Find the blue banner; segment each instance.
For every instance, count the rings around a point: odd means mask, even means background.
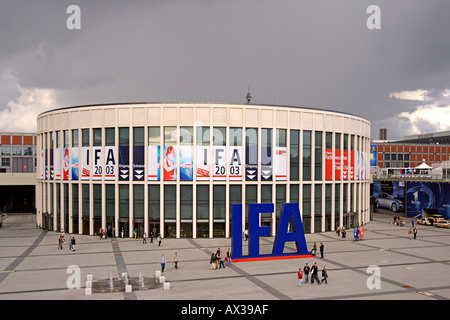
[[[129,169],[130,171],[129,160],[129,146],[119,146],[119,181],[128,181],[129,179],[130,174]]]

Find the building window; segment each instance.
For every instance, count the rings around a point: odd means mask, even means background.
[[[22,155],[22,147],[13,146],[12,149],[12,155],[14,156],[18,156]]]
[[[311,181],[311,131],[306,130],[304,131],[303,132],[303,181]]]
[[[196,202],[197,210],[197,237],[209,237],[209,185],[197,185],[197,204]]]
[[[72,129],[72,147],[78,147],[79,145],[79,131],[78,129],[74,129],[73,131]]]
[[[159,220],[160,218],[160,186],[158,185],[149,185],[148,188],[148,210],[149,220]]]
[[[323,151],[322,142],[322,132],[316,130],[315,135],[315,180],[322,180],[322,155]]]
[[[133,185],[133,219],[137,218],[138,219],[143,219],[144,217],[144,185]]]
[[[148,145],[153,146],[159,146],[161,142],[160,137],[160,127],[148,127]]]
[[[2,156],[1,161],[1,166],[4,167],[10,167],[11,165],[10,158],[3,158]]]
[[[90,143],[89,140],[89,129],[82,129],[82,146],[84,147],[88,147]]]
[[[106,217],[113,218],[115,217],[115,185],[113,184],[107,184],[105,185],[106,191],[105,189],[106,201]]]
[[[317,183],[314,187],[314,216],[315,222],[314,226],[315,232],[321,232],[322,224],[322,185]]]
[[[290,171],[290,180],[293,181],[299,181],[299,130],[290,130],[290,153],[289,157]]]
[[[115,146],[115,128],[106,128],[105,131],[105,137],[106,141],[105,142],[105,146]]]
[[[119,217],[122,218],[129,218],[129,185],[127,184],[125,185],[119,185]]]

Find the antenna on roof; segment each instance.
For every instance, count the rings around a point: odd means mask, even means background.
[[[249,104],[252,98],[250,91],[250,87],[248,87],[248,92],[246,97],[247,101],[247,104]]]

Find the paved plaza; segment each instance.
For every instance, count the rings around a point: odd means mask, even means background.
[[[315,258],[236,263],[224,269],[210,270],[209,258],[219,247],[225,253],[231,245],[230,239],[163,239],[160,248],[156,242],[143,244],[141,239],[100,239],[96,236],[76,235],[76,251],[70,252],[66,242],[62,250],[58,250],[58,232],[45,232],[35,227],[34,217],[30,215],[10,215],[4,222],[0,232],[0,300],[233,300],[295,300],[299,299],[360,300],[429,300],[450,299],[450,281],[448,275],[450,268],[450,230],[419,225],[417,239],[410,239],[408,233],[410,222],[404,227],[391,226],[392,216],[375,214],[372,222],[366,225],[363,240],[353,241],[353,230],[348,230],[347,238],[343,239],[333,232],[306,235],[308,249],[315,242],[324,244],[324,259],[320,258],[320,254]],[[155,270],[160,270],[159,259],[163,253],[167,259],[166,270],[163,274],[171,289],[135,290],[130,293],[121,292],[84,294],[87,275],[92,275],[94,281],[118,277],[125,271],[131,277],[137,277],[140,272],[143,277],[155,277]],[[305,284],[298,286],[297,275],[298,269],[307,263],[311,266],[316,261],[320,270],[326,265],[329,275],[328,284]],[[72,273],[68,272],[69,266],[78,266],[81,273],[81,288],[69,290],[67,283]],[[271,250],[274,238],[261,238],[262,252]],[[179,268],[175,269],[172,262],[175,251],[179,257]],[[380,276],[380,283],[376,282],[376,269]],[[66,233],[66,240],[72,235]]]

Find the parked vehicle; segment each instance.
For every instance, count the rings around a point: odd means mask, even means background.
[[[448,228],[450,228],[450,221],[446,220],[442,220],[444,221],[440,221],[435,223],[435,227]]]
[[[434,224],[441,221],[445,221],[445,218],[441,215],[435,215],[437,214],[429,216],[428,215],[429,220],[431,223],[432,226]]]
[[[417,223],[421,225],[431,225],[430,220],[429,222],[428,218],[422,218],[419,220],[417,220]]]
[[[386,193],[380,193],[375,199],[375,204],[377,208],[384,207],[382,208],[387,208],[393,212],[396,212],[403,209],[403,202]]]

